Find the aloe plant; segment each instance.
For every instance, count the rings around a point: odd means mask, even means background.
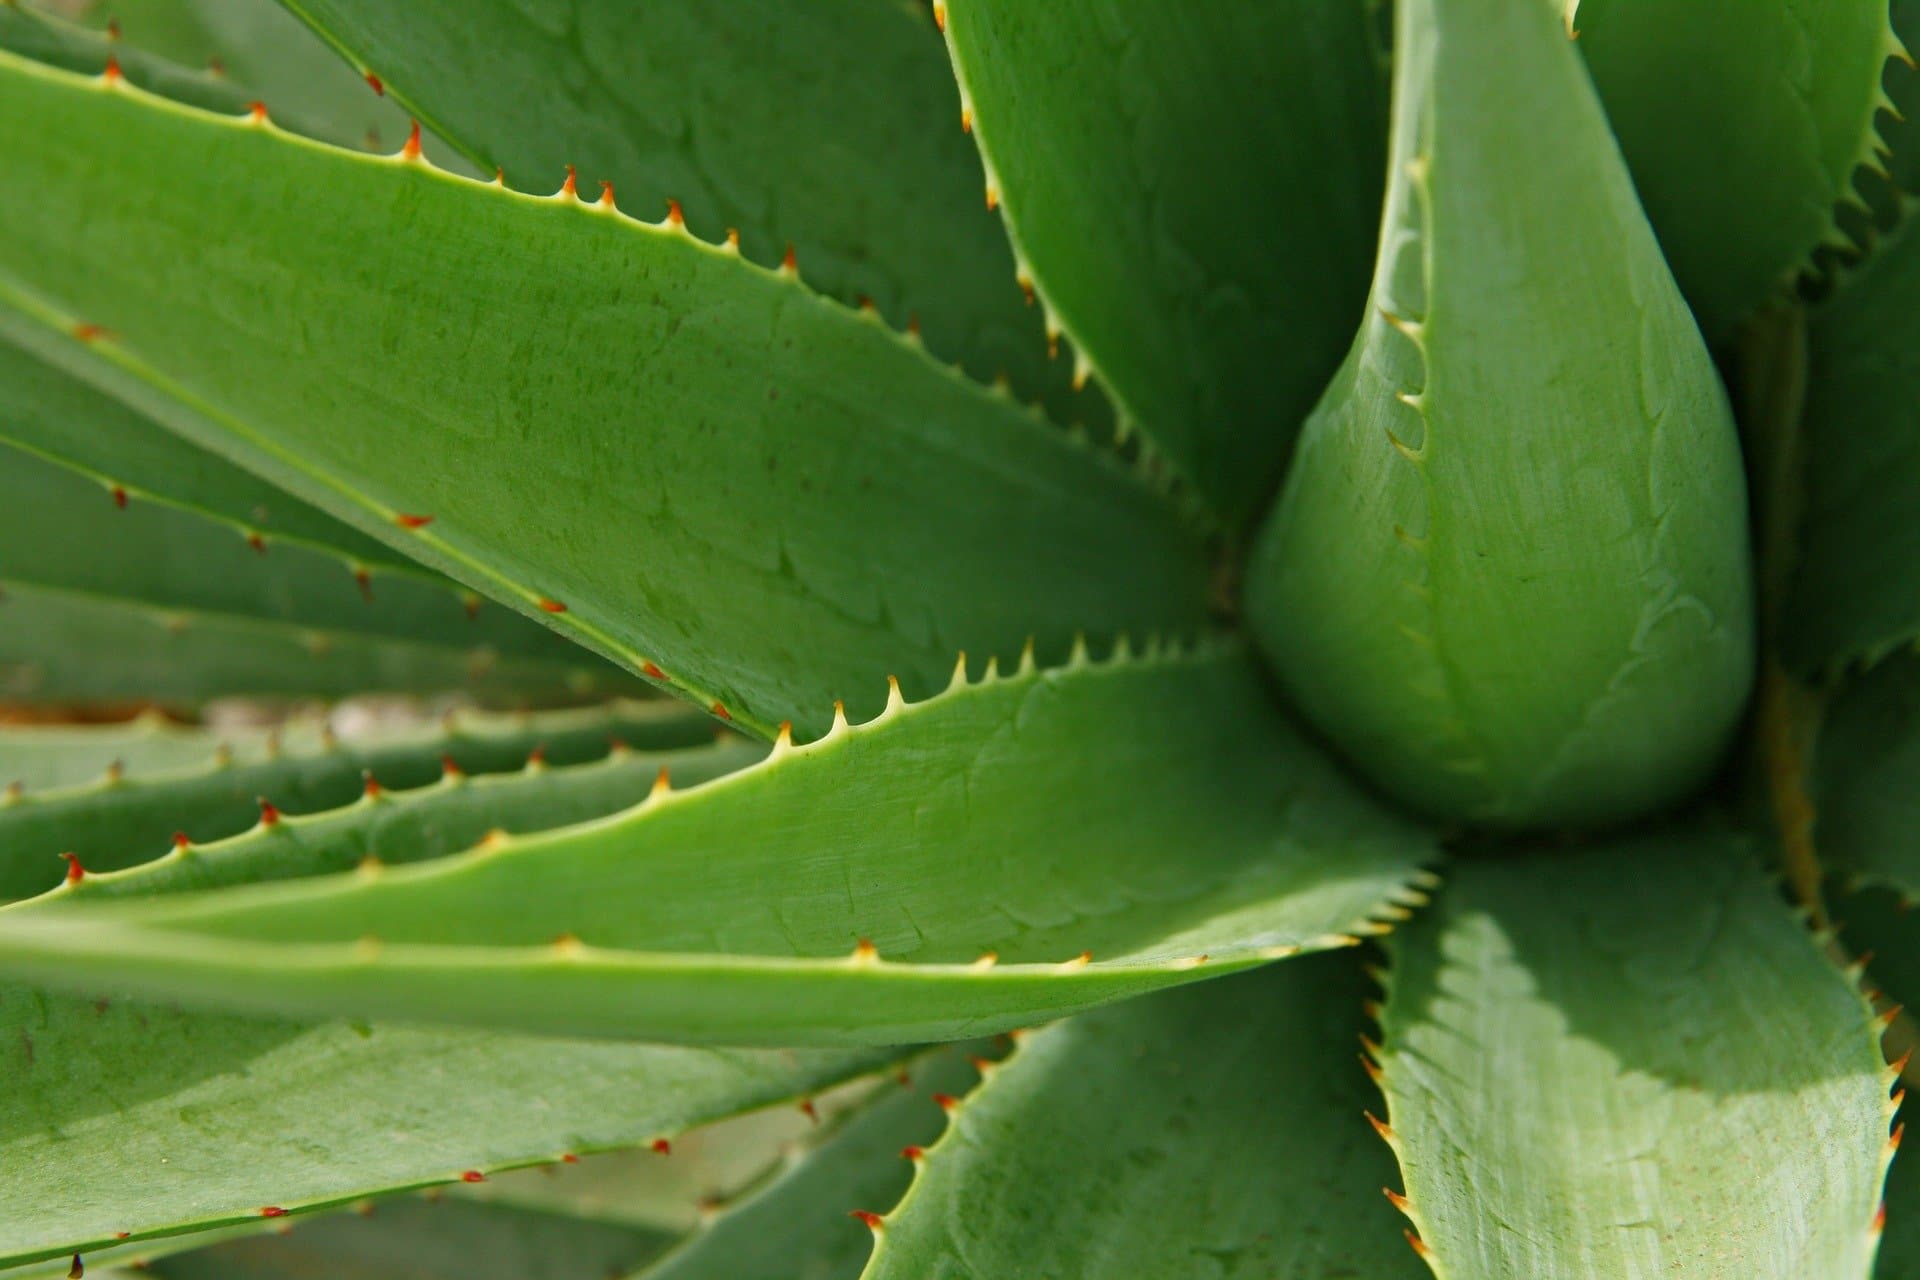
[[[316,0],[4,1],[0,13],[0,700],[0,884],[0,1274],[672,1277],[1897,1277],[1920,1274],[1920,1185],[1894,1153],[1920,973],[1920,812],[1920,279],[1905,3],[1765,0],[1275,0],[1249,5],[830,0],[801,4]],[[221,730],[217,716],[373,693],[495,707],[373,733],[299,712],[270,729]]]

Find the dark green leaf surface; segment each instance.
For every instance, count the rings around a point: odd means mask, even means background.
[[[1098,1011],[1034,1033],[955,1112],[949,1132],[926,1153],[912,1189],[878,1234],[868,1280],[1034,1276],[1065,1280],[1136,1276],[1168,1280],[1256,1280],[1267,1277],[1364,1277],[1375,1280],[1425,1275],[1378,1188],[1393,1177],[1393,1160],[1361,1115],[1372,1093],[1351,1051],[1368,988],[1355,956],[1317,957]]]
[[[0,138],[12,179],[0,191],[0,298],[13,336],[96,372],[107,367],[192,411],[163,421],[637,670],[660,669],[679,691],[767,735],[789,718],[804,738],[825,729],[836,696],[858,715],[876,710],[888,672],[917,696],[933,689],[960,648],[1012,657],[1030,634],[1056,659],[1076,632],[1187,631],[1204,621],[1207,583],[1198,540],[1172,506],[1140,479],[940,365],[883,325],[667,225],[651,227],[574,200],[520,196],[399,160],[356,156],[4,57],[0,62]],[[35,192],[64,190],[59,212]]]
[[[1907,895],[1920,895],[1920,657],[1903,651],[1842,685],[1829,698],[1820,725],[1808,784],[1815,811],[1814,839],[1824,868],[1853,883],[1887,886]]]
[[[1005,372],[1023,399],[1049,393],[1066,414],[1071,361],[1049,358],[1038,311],[1026,305],[1004,233],[983,202],[980,160],[961,129],[959,98],[929,12],[914,0],[817,0],[799,5],[745,6],[725,0],[687,0],[666,6],[592,0],[541,13],[506,0],[289,0],[291,8],[490,174],[498,166],[516,189],[548,192],[571,163],[585,192],[611,180],[625,208],[655,219],[676,199],[694,235],[715,242],[736,229],[746,258],[772,267],[792,243],[805,281],[846,303],[870,300],[897,329],[916,318],[930,350],[985,380]]]
[[[1386,129],[1386,85],[1361,0],[1312,0],[1203,6],[1111,5],[1092,0],[944,0],[946,34],[987,171],[988,203],[1001,202],[1017,255],[1050,316],[1113,395],[1118,409],[1233,524],[1246,520],[1270,492],[1297,426],[1336,367],[1361,311],[1378,220]]]
[[[0,700],[60,703],[148,701],[188,705],[223,696],[334,698],[380,692],[423,694],[457,691],[509,700],[582,699],[633,691],[634,680],[587,653],[569,661],[502,657],[484,648],[454,648],[363,634],[329,632],[291,624],[238,619],[44,589],[0,578]]]
[[[431,1019],[546,1032],[734,1043],[891,1043],[979,1035],[1352,939],[1415,893],[1432,841],[1360,792],[1270,708],[1252,660],[1236,646],[1019,673],[962,686],[800,748],[779,746],[765,763],[597,823],[483,845],[427,865],[123,904],[83,904],[15,911],[0,935],[0,970],[60,984],[96,985],[243,1008]]]
[[[1577,852],[1541,848],[1524,857],[1461,860],[1435,907],[1387,941],[1393,963],[1380,1064],[1411,1216],[1440,1276],[1487,1280],[1600,1280],[1629,1275],[1844,1280],[1868,1275],[1886,1149],[1890,1080],[1869,1008],[1760,873],[1750,844],[1710,828],[1681,828]]]
[[[300,1211],[403,1188],[461,1180],[461,1174],[560,1159],[563,1154],[637,1145],[737,1112],[806,1094],[883,1064],[884,1055],[793,1051],[717,1051],[338,1024],[318,1025],[187,1014],[158,1005],[52,996],[27,987],[0,990],[0,1204],[0,1263],[110,1246],[121,1231],[138,1238],[258,1220],[264,1207]]]
[[[1920,633],[1920,522],[1913,518],[1920,505],[1920,342],[1915,323],[1920,295],[1920,234],[1911,218],[1862,266],[1842,279],[1831,298],[1811,312],[1808,328],[1808,366],[1801,452],[1806,460],[1801,559],[1782,618],[1782,645],[1785,658],[1801,672],[1822,672],[1846,663],[1871,662]]]
[[[1891,105],[1881,85],[1887,59],[1901,54],[1883,1],[1831,0],[1810,4],[1781,0],[1696,0],[1678,5],[1658,0],[1573,0],[1570,21],[1666,257],[1710,340],[1724,340],[1742,318],[1811,263],[1816,246],[1847,244],[1835,226],[1835,205],[1859,202],[1852,185],[1857,166],[1881,167],[1876,112]]]
[[[674,767],[688,783],[715,776],[765,753],[738,740],[716,749],[704,716],[669,703],[649,707],[456,721],[445,729],[355,742],[324,742],[264,753],[245,761],[208,753],[191,768],[151,773],[119,771],[81,786],[11,795],[0,806],[0,899],[24,897],[55,885],[67,869],[57,855],[72,852],[91,874],[162,860],[136,875],[90,880],[90,893],[148,892],[349,869],[368,856],[404,862],[470,847],[492,828],[528,831],[598,816],[639,802],[661,768]],[[639,748],[593,771],[552,767],[602,759],[616,739]],[[287,815],[316,814],[261,824],[262,799]],[[464,776],[518,770],[505,786]],[[383,788],[377,796],[366,795],[362,776],[370,774]],[[197,843],[168,853],[177,832]],[[693,751],[656,754],[699,744]]]

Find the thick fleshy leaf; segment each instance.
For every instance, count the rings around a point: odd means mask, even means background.
[[[418,0],[402,7],[373,0],[298,0],[287,5],[489,173],[499,166],[516,189],[550,191],[570,163],[587,191],[611,180],[626,207],[656,218],[675,200],[695,235],[716,242],[735,228],[745,257],[771,267],[792,244],[806,282],[848,304],[869,299],[896,328],[917,319],[930,351],[988,380],[1004,372],[1024,399],[1050,393],[1067,414],[1071,363],[1049,357],[1038,312],[1027,307],[1003,231],[980,197],[984,177],[974,147],[961,131],[960,99],[926,7],[906,0],[814,0],[811,4],[750,7],[719,0],[653,5],[591,0],[540,16],[509,0]]]
[[[1379,1062],[1410,1215],[1439,1274],[1490,1280],[1594,1280],[1625,1275],[1861,1278],[1869,1272],[1888,1135],[1890,1078],[1870,1009],[1762,875],[1749,842],[1711,828],[1682,827],[1580,851],[1544,847],[1458,862],[1435,908],[1387,940],[1393,963]]]
[[[1809,781],[1815,816],[1814,837],[1822,865],[1829,872],[1853,883],[1886,886],[1908,895],[1920,896],[1920,657],[1906,651],[1889,658],[1833,691],[1822,714]]]
[[[1333,372],[1361,312],[1378,219],[1386,122],[1385,82],[1367,4],[1353,0],[1190,6],[1109,5],[1093,0],[936,0],[987,172],[987,205],[1002,205],[1018,259],[1050,317],[1112,394],[1124,423],[1136,426],[1231,524],[1246,520],[1270,492],[1297,426]]]
[[[906,1189],[912,1177],[914,1152],[931,1146],[946,1126],[945,1109],[977,1084],[978,1070],[951,1048],[930,1058],[902,1082],[910,1087],[886,1091],[811,1149],[796,1154],[776,1175],[728,1205],[699,1232],[638,1275],[633,1280],[857,1280],[871,1251],[870,1232],[852,1215],[863,1207],[892,1205]]]
[[[1920,634],[1920,522],[1913,518],[1920,505],[1920,304],[1920,233],[1911,217],[1862,266],[1844,276],[1831,297],[1809,314],[1805,400],[1800,453],[1805,460],[1802,555],[1783,614],[1781,641],[1785,658],[1801,672],[1818,672],[1856,661],[1870,662]]]
[[[1138,477],[939,364],[881,324],[665,223],[650,227],[571,197],[535,198],[456,178],[406,160],[358,156],[0,55],[0,146],[10,177],[0,196],[0,327],[54,361],[105,378],[175,428],[465,581],[768,735],[790,719],[805,737],[824,729],[834,697],[870,713],[889,671],[918,695],[933,689],[959,647],[1011,657],[1031,634],[1046,655],[1062,655],[1075,632],[1190,630],[1206,617],[1207,574],[1198,537],[1171,504]]]
[[[14,911],[0,935],[0,971],[61,984],[98,985],[232,1007],[438,1020],[557,1033],[736,1043],[894,1043],[985,1034],[1311,949],[1347,943],[1416,892],[1432,841],[1358,791],[1272,708],[1249,654],[1225,647],[992,677],[911,706],[895,701],[876,720],[797,749],[780,743],[765,763],[601,822],[524,838],[497,839],[432,864],[250,888],[175,894],[150,903],[89,905],[84,880],[62,903]]]
[[[878,1232],[868,1280],[915,1280],[936,1276],[1156,1277],[1365,1276],[1372,1280],[1425,1275],[1378,1190],[1393,1174],[1392,1158],[1362,1117],[1371,1091],[1351,1052],[1367,987],[1355,956],[1315,958],[1097,1011],[1031,1034],[955,1112],[950,1131],[926,1153],[911,1191]]]
[[[259,1219],[266,1210],[296,1212],[414,1186],[462,1181],[463,1174],[560,1159],[568,1153],[646,1144],[690,1126],[807,1093],[883,1064],[884,1055],[801,1051],[718,1051],[343,1024],[316,1025],[188,1014],[163,1006],[59,996],[8,985],[0,996],[0,1203],[0,1263],[108,1247],[124,1233],[136,1239]]]
[[[234,760],[255,761],[265,754],[267,741],[276,731],[261,727],[225,732],[202,726],[176,722],[150,710],[127,720],[99,723],[49,723],[0,725],[0,786],[16,787],[23,792],[80,786],[98,781],[110,770],[137,774],[181,769],[208,764],[224,748]],[[323,725],[318,721],[300,717],[278,731],[282,745],[318,743]]]
[[[1754,670],[1753,594],[1744,469],[1726,393],[1650,230],[1584,68],[1543,0],[1402,0],[1397,9],[1393,154],[1381,248],[1368,310],[1343,366],[1309,421],[1246,574],[1246,613],[1281,682],[1313,722],[1384,789],[1433,814],[1512,826],[1585,825],[1622,820],[1680,800],[1703,784],[1738,726]]]
[[[191,612],[40,588],[0,577],[0,700],[43,703],[150,702],[189,705],[224,696],[333,698],[380,691],[421,695],[453,690],[515,702],[602,697],[634,691],[634,679],[586,652],[562,659],[504,658],[485,647],[457,648],[359,633],[329,632],[306,626]]]
[[[92,477],[108,495],[168,503],[192,509],[273,541],[290,541],[330,550],[352,563],[428,573],[408,557],[174,434],[110,396],[10,343],[0,341],[0,440]]]
[[[1842,0],[1808,8],[1787,0],[1707,0],[1678,5],[1655,0],[1572,0],[1569,19],[1666,257],[1707,336],[1717,342],[1769,295],[1783,289],[1823,243],[1845,245],[1835,226],[1835,206],[1859,202],[1852,185],[1856,167],[1881,168],[1876,113],[1891,106],[1881,84],[1887,59],[1902,55],[1883,0]]]
[[[144,89],[206,109],[237,113],[246,109],[250,96],[244,88],[204,66],[187,66],[114,39],[105,31],[85,28],[49,13],[11,2],[0,2],[0,47],[37,61],[84,74],[100,74],[112,57],[127,78]]]
[[[624,1223],[448,1197],[435,1202],[422,1197],[399,1197],[368,1206],[366,1213],[331,1213],[300,1223],[286,1234],[259,1234],[164,1258],[145,1267],[147,1274],[167,1280],[287,1280],[292,1277],[338,1280],[356,1276],[392,1280],[589,1280],[626,1275],[672,1243],[672,1235]]]
[[[23,897],[53,887],[69,869],[58,858],[70,853],[93,879],[90,892],[140,893],[347,870],[367,857],[406,862],[470,847],[494,827],[521,833],[583,820],[627,807],[643,798],[661,768],[673,768],[689,783],[716,776],[765,754],[738,739],[715,748],[704,716],[665,702],[652,707],[454,721],[442,730],[283,747],[244,761],[211,753],[189,768],[149,773],[113,769],[82,786],[10,793],[0,805],[0,899]],[[552,768],[605,758],[616,739],[647,754],[622,749],[601,769]],[[504,785],[466,776],[517,770]],[[144,864],[144,869],[121,878],[96,875]],[[13,735],[0,745],[30,747],[31,736]]]
[[[0,446],[0,581],[205,616],[286,624],[333,634],[381,636],[457,650],[488,650],[506,658],[586,662],[586,657],[565,638],[507,609],[485,604],[441,578],[379,572],[303,546],[276,546],[254,533],[175,507],[119,499],[109,489],[78,473],[16,449]]]

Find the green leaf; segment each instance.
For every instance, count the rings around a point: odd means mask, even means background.
[[[890,1043],[980,1035],[1353,938],[1409,900],[1432,841],[1355,789],[1272,709],[1249,655],[1231,647],[1071,666],[969,684],[797,749],[781,743],[765,763],[598,823],[502,841],[418,867],[170,897],[162,902],[15,911],[0,935],[0,971],[62,985],[97,985],[241,1008],[419,1018],[537,1031],[706,1042]]]
[[[44,589],[0,577],[0,699],[49,703],[148,702],[189,705],[222,696],[285,697],[336,697],[379,692],[423,694],[455,690],[518,701],[601,697],[633,691],[633,680],[584,652],[573,661],[501,657],[485,648],[455,648],[370,635],[324,631],[297,625],[232,618]]]
[[[1821,718],[1808,782],[1815,814],[1814,836],[1823,867],[1854,884],[1883,885],[1909,895],[1920,894],[1920,657],[1905,651],[1850,680],[1831,694]]]
[[[911,1150],[930,1146],[946,1126],[945,1103],[965,1094],[978,1082],[977,1070],[951,1049],[929,1059],[903,1089],[888,1090],[807,1151],[797,1154],[774,1176],[724,1208],[710,1223],[637,1276],[633,1280],[854,1280],[872,1250],[869,1230],[851,1216],[850,1207],[893,1204],[912,1180]]]
[[[0,195],[0,327],[42,353],[142,383],[164,423],[576,638],[769,736],[787,719],[806,737],[825,729],[836,696],[857,714],[875,712],[889,671],[917,696],[934,688],[959,647],[1012,657],[1030,634],[1050,658],[1063,654],[1075,632],[1190,631],[1205,620],[1208,576],[1197,536],[1169,502],[1135,475],[947,369],[883,325],[667,225],[647,226],[570,198],[538,199],[451,177],[403,159],[359,157],[0,55],[0,148],[11,178]],[[91,212],[74,220],[33,192],[56,188]]]
[[[1017,257],[1049,314],[1112,394],[1124,424],[1135,425],[1232,525],[1244,522],[1271,492],[1296,427],[1336,366],[1362,306],[1381,193],[1387,95],[1362,0],[1308,0],[1206,8],[1102,5],[1094,0],[947,0],[937,4],[987,171],[987,202],[1002,204]]]
[[[808,1093],[885,1064],[881,1053],[704,1050],[374,1026],[318,1025],[189,1014],[162,1006],[62,997],[11,985],[0,990],[0,1059],[7,1081],[0,1102],[0,1264],[107,1247],[124,1233],[136,1239],[259,1220],[266,1207],[296,1213],[410,1187],[461,1181],[463,1174],[558,1160],[566,1154],[646,1144],[691,1126]]]
[[[449,1198],[433,1202],[421,1197],[402,1197],[368,1205],[366,1213],[332,1213],[300,1223],[285,1235],[257,1235],[166,1258],[144,1269],[163,1280],[284,1280],[288,1277],[377,1277],[381,1280],[577,1280],[625,1275],[672,1243],[672,1237],[646,1228],[570,1215]]]
[[[1883,1],[1857,0],[1806,6],[1787,0],[1707,0],[1678,5],[1652,0],[1573,0],[1569,20],[1666,257],[1709,340],[1720,341],[1766,297],[1784,290],[1822,244],[1847,246],[1835,225],[1835,205],[1863,207],[1852,185],[1857,167],[1882,171],[1876,113],[1892,106],[1881,84],[1888,58],[1905,57]]]
[[[173,721],[158,712],[150,711],[117,723],[0,724],[0,785],[26,792],[77,786],[98,781],[110,768],[135,775],[204,765],[225,749],[234,760],[251,762],[263,756],[269,736],[277,736],[281,746],[319,741],[320,727],[307,719],[292,721],[281,731],[249,727],[229,732]]]
[[[817,0],[810,4],[746,7],[720,0],[653,5],[587,0],[565,13],[536,13],[508,0],[423,0],[400,7],[371,0],[289,0],[288,6],[489,174],[498,166],[516,189],[550,191],[571,163],[586,193],[611,180],[624,206],[654,219],[675,199],[695,236],[715,242],[735,228],[747,259],[773,267],[791,243],[808,284],[849,304],[869,299],[895,328],[917,319],[930,351],[987,381],[1004,372],[1023,399],[1048,394],[1071,422],[1070,361],[1050,360],[1039,314],[1026,305],[1004,233],[981,199],[982,165],[961,129],[959,97],[925,6],[906,0]]]
[[[912,1189],[878,1233],[868,1280],[914,1280],[935,1276],[1366,1276],[1371,1280],[1424,1275],[1377,1190],[1393,1174],[1392,1159],[1361,1116],[1371,1092],[1351,1053],[1366,986],[1353,955],[1316,958],[1101,1010],[1029,1035],[955,1112],[949,1133],[926,1153]]]
[[[1393,963],[1379,1059],[1410,1215],[1439,1274],[1488,1280],[1618,1276],[1865,1277],[1872,1262],[1874,1215],[1886,1162],[1889,1078],[1869,1008],[1760,874],[1749,842],[1708,827],[1682,827],[1577,851],[1544,848],[1459,862],[1435,908],[1387,940]]]
[[[756,759],[765,749],[737,742],[714,747],[704,717],[668,704],[515,718],[470,718],[441,730],[277,750],[245,763],[214,754],[183,770],[146,774],[113,770],[90,785],[10,794],[0,806],[0,899],[24,897],[55,886],[66,870],[57,855],[72,853],[89,874],[87,892],[114,896],[350,869],[369,855],[387,861],[414,860],[469,847],[494,828],[528,831],[601,816],[642,800],[661,769],[670,767],[686,781],[704,780]],[[599,768],[551,768],[602,759],[616,738],[647,753],[619,750]],[[468,780],[466,774],[519,770],[508,778]],[[31,748],[31,739],[17,734],[3,744]],[[710,745],[663,755],[652,752],[697,743]],[[275,806],[273,822],[261,821],[263,800]],[[376,778],[380,789],[369,795],[363,776]],[[140,867],[122,877],[91,874]]]
[[[107,487],[69,469],[0,445],[0,579],[21,585],[204,615],[287,624],[334,634],[383,636],[458,650],[488,650],[506,658],[587,661],[565,638],[506,609],[488,606],[442,579],[390,573],[296,545],[279,547],[256,534],[179,508],[129,500],[123,508]]]
[[[1246,614],[1294,703],[1384,789],[1433,814],[1510,825],[1577,825],[1619,820],[1675,801],[1703,784],[1738,725],[1754,672],[1753,591],[1743,464],[1726,395],[1647,224],[1587,76],[1556,17],[1542,1],[1400,0],[1396,49],[1395,123],[1385,227],[1369,308],[1344,365],[1310,420],[1246,573]]]
[[[409,558],[176,435],[99,390],[10,343],[0,341],[0,440],[94,478],[108,492],[185,507],[265,537],[331,550],[351,562],[432,576]]]
[[[106,32],[88,29],[8,0],[0,0],[0,47],[23,56],[75,72],[99,75],[112,57],[129,80],[145,90],[207,109],[236,114],[247,110],[249,95],[243,88],[206,68],[189,68],[136,47],[130,47],[111,38]]]
[[[1901,643],[1920,637],[1920,597],[1911,588],[1920,572],[1920,525],[1912,518],[1920,499],[1920,352],[1914,322],[1920,291],[1920,237],[1911,218],[1862,265],[1844,277],[1829,299],[1810,313],[1807,334],[1806,400],[1801,420],[1805,481],[1800,561],[1781,620],[1783,657],[1801,673],[1822,672],[1850,662],[1873,662]]]

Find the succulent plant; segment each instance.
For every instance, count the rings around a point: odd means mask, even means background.
[[[1286,0],[1178,6],[1111,0],[813,0],[812,4],[280,0],[3,0],[0,29],[0,704],[0,1275],[147,1267],[169,1277],[633,1275],[651,1280],[1337,1277],[1920,1277],[1920,1183],[1894,1157],[1920,950],[1907,910],[1920,874],[1920,270],[1909,5],[1852,0]],[[283,709],[368,694],[487,707],[388,725]]]

